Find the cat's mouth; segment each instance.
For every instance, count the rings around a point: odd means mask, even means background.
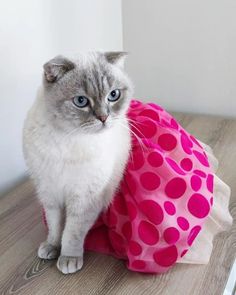
[[[99,122],[101,123],[97,122],[99,123],[95,123],[85,127],[86,128],[82,128],[83,132],[88,133],[99,133],[104,131],[110,128],[113,125],[109,122],[103,122],[105,123]]]
[[[109,128],[110,126],[111,128],[111,124],[107,122],[100,124],[98,124],[97,131],[97,132],[101,132]]]

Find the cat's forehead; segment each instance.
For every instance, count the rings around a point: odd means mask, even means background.
[[[76,62],[76,68],[74,72],[74,77],[78,84],[78,85],[86,94],[100,98],[106,94],[108,90],[112,89],[114,82],[120,80],[116,78],[118,78],[109,66],[99,55],[94,54],[83,56]]]
[[[105,59],[104,56],[96,52],[93,52],[85,54],[80,54],[74,62],[76,64],[77,68],[81,70],[81,72],[82,72],[91,73],[89,74],[95,73],[100,74],[107,71],[108,64]]]
[[[113,79],[105,74],[94,71],[92,74],[90,72],[89,74],[85,72],[82,79],[80,81],[80,87],[84,90],[86,94],[90,95],[92,97],[100,98],[100,99],[105,95],[106,95],[108,90],[112,88],[113,80]]]
[[[70,59],[74,65],[73,69],[69,71],[60,79],[56,83],[50,84],[46,84],[46,89],[50,91],[54,98],[62,101],[70,99],[76,96],[85,96],[90,98],[94,101],[104,101],[111,91],[116,89],[123,90],[129,88],[130,84],[129,80],[122,69],[117,66],[113,64],[108,62],[104,55],[100,53],[92,53],[90,54],[81,54],[75,58]]]

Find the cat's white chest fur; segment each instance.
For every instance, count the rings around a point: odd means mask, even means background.
[[[122,175],[127,160],[130,148],[130,135],[128,130],[118,124],[111,128],[95,134],[84,134],[69,136],[62,135],[54,130],[45,121],[44,114],[39,101],[34,105],[29,113],[25,123],[24,138],[24,150],[27,163],[40,192],[40,197],[43,202],[53,206],[58,201],[62,206],[66,200],[75,196],[82,199],[88,199],[88,191],[98,199],[90,201],[99,202],[99,198],[103,198],[103,190],[110,186],[111,191],[115,185],[116,187]]]

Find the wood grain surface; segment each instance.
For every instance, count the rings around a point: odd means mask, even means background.
[[[223,180],[231,186],[232,192],[230,207],[230,211],[234,218],[234,224],[229,232],[219,234],[214,241],[214,249],[209,265],[184,265],[178,264],[167,273],[162,275],[151,275],[135,273],[127,270],[123,262],[108,256],[92,253],[86,253],[83,270],[75,274],[66,276],[58,272],[54,261],[49,262],[38,259],[36,254],[39,243],[45,239],[46,234],[44,226],[41,221],[41,210],[36,198],[32,182],[28,180],[13,191],[0,199],[0,294],[22,294],[26,295],[59,294],[77,294],[84,295],[91,294],[95,295],[106,294],[129,294],[137,295],[141,294],[182,295],[222,295],[232,265],[236,255],[236,125],[236,121],[218,117],[178,114],[174,115],[188,131],[212,147],[220,162],[220,167],[218,174]]]

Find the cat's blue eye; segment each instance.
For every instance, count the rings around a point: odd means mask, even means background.
[[[85,96],[77,96],[73,98],[73,102],[77,107],[81,108],[86,107],[89,103],[88,97],[87,99]]]
[[[108,97],[108,101],[112,102],[117,101],[120,97],[120,90],[118,89],[111,91]]]

